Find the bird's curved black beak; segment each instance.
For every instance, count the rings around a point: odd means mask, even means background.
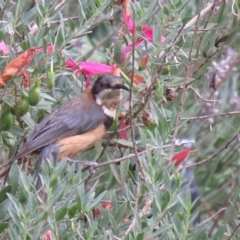
[[[123,89],[127,91],[129,91],[129,88],[122,84],[116,84],[114,85],[110,88],[115,89]]]

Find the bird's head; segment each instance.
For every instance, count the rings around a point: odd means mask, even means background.
[[[129,91],[129,90],[125,85],[124,87],[124,83],[123,79],[117,76],[109,74],[104,74],[97,78],[95,82],[92,87],[92,94],[94,99],[98,105],[102,106],[105,113],[107,115],[111,117],[114,117],[116,108],[122,99],[121,89],[123,89]]]

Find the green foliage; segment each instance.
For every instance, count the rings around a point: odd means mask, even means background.
[[[0,54],[0,70],[2,71],[12,60],[31,47],[42,48],[24,70],[30,76],[30,86],[24,89],[22,85],[22,76],[15,75],[6,81],[6,87],[0,89],[0,113],[1,117],[0,134],[0,156],[2,168],[11,159],[26,136],[45,116],[63,102],[79,94],[86,88],[84,76],[67,70],[64,62],[70,58],[75,61],[96,61],[110,65],[117,64],[121,69],[122,76],[131,89],[132,101],[129,105],[129,97],[125,92],[123,103],[119,106],[117,116],[111,131],[115,130],[121,121],[120,114],[126,115],[127,139],[120,139],[119,134],[114,135],[108,147],[101,153],[108,141],[104,139],[93,149],[81,154],[78,158],[90,161],[103,160],[107,162],[120,158],[121,162],[102,166],[91,171],[86,171],[83,164],[60,161],[56,167],[51,159],[41,165],[41,179],[44,186],[37,192],[35,188],[34,172],[37,157],[31,156],[31,164],[13,164],[6,185],[1,180],[0,197],[0,239],[40,239],[50,229],[52,239],[162,239],[166,240],[179,239],[183,240],[208,239],[239,239],[240,234],[238,230],[239,195],[238,191],[239,145],[237,140],[226,146],[229,140],[239,132],[239,119],[235,114],[203,119],[189,119],[188,117],[203,115],[213,115],[217,112],[239,112],[239,54],[233,50],[239,48],[238,34],[239,22],[239,3],[227,1],[215,1],[216,6],[198,18],[198,13],[208,7],[209,1],[167,0],[156,1],[142,0],[130,2],[131,19],[135,21],[136,29],[132,31],[122,19],[123,6],[115,1],[85,1],[28,1],[0,1],[0,38],[9,46],[9,55]],[[197,162],[205,159],[217,153],[215,158],[194,168],[196,182],[200,190],[201,206],[196,209],[197,200],[192,201],[189,189],[190,177],[186,180],[186,168],[180,171],[170,162],[175,138],[195,141],[196,154],[190,154],[190,161]],[[138,40],[142,40],[141,44],[125,54],[125,61],[121,60],[125,47]],[[143,29],[144,26],[152,27],[151,40]],[[176,145],[173,152],[179,152],[184,147]],[[221,104],[207,101],[221,99]],[[201,222],[195,222],[200,212]],[[49,45],[53,46],[53,51],[48,50]],[[134,77],[142,82],[132,81]],[[143,112],[148,114],[144,120]],[[225,36],[231,33],[231,39]]]

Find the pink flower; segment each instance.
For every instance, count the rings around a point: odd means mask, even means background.
[[[54,45],[50,44],[48,45],[47,45],[46,49],[47,53],[52,53],[54,49]],[[40,53],[44,51],[44,48],[43,47],[39,47],[38,49],[37,47],[37,52]]]
[[[0,44],[0,50],[3,54],[4,55],[9,55],[10,53],[8,47],[4,41],[1,41]]]
[[[128,16],[124,13],[123,12],[122,16],[127,25],[128,28],[130,33],[133,34],[135,32],[136,28],[135,24],[132,20],[130,15]]]
[[[69,59],[66,62],[66,67],[71,69],[74,73],[79,73],[83,74],[87,76],[86,83],[87,87],[91,85],[90,81],[90,77],[96,75],[108,73],[111,74],[118,76],[120,76],[120,68],[116,65],[108,65],[97,62],[76,62],[76,64],[73,60]]]
[[[127,54],[128,53],[132,50],[133,46],[135,48],[139,46],[144,40],[142,39],[138,39],[134,44],[130,44],[125,47],[121,54],[121,61],[123,62]]]
[[[123,62],[125,58],[127,53],[130,52],[133,47],[135,48],[139,46],[144,40],[144,38],[151,42],[153,41],[153,28],[147,25],[143,25],[141,31],[141,32],[144,37],[139,37],[134,44],[130,44],[126,46],[121,54],[121,61]],[[127,16],[124,12],[122,15],[122,16],[127,25],[128,28],[130,33],[132,34],[135,33],[136,29],[135,23],[132,20],[130,16],[131,15]],[[164,42],[166,38],[163,36],[161,36],[160,41],[160,43],[162,43]]]
[[[51,240],[52,238],[51,239],[52,233],[52,232],[53,231],[49,230],[43,234],[43,239],[46,240]]]

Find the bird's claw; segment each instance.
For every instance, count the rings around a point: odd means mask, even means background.
[[[90,174],[90,176],[94,175],[96,172],[96,167],[95,169],[94,165],[90,166],[88,166],[88,170]],[[96,166],[96,165],[95,164],[95,166]]]
[[[70,162],[80,163],[87,166],[89,168],[96,168],[97,165],[98,167],[98,163],[96,162],[91,162],[83,160],[73,159],[68,158],[66,159]]]

